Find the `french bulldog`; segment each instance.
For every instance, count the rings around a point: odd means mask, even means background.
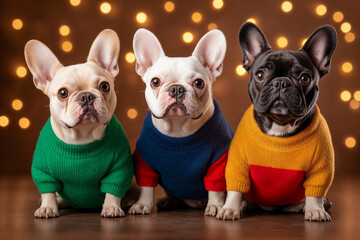
[[[41,194],[41,206],[35,211],[34,216],[40,218],[51,218],[59,216],[59,207],[72,206],[78,208],[102,208],[101,217],[123,217],[124,213],[120,206],[122,194],[128,189],[132,181],[133,167],[129,144],[125,134],[120,124],[113,114],[116,107],[117,100],[114,88],[114,82],[119,70],[117,63],[120,49],[120,42],[117,34],[113,30],[105,29],[97,36],[92,45],[86,63],[68,66],[63,66],[47,46],[37,40],[31,40],[26,44],[24,52],[27,65],[33,76],[33,80],[36,87],[49,97],[50,103],[50,118],[41,133],[35,150],[32,168],[33,179]],[[103,152],[108,155],[104,156],[99,152]]]
[[[308,39],[301,49],[297,51],[279,50],[271,49],[264,35],[254,23],[244,23],[240,30],[239,39],[243,56],[243,65],[250,75],[250,82],[248,86],[249,95],[253,104],[246,112],[237,130],[229,151],[229,157],[226,169],[226,176],[228,193],[225,205],[217,215],[217,219],[239,219],[242,211],[251,206],[256,206],[266,210],[282,210],[288,212],[294,212],[305,211],[305,220],[316,221],[330,221],[331,217],[326,211],[330,203],[326,200],[325,195],[332,182],[334,171],[334,154],[329,129],[316,104],[319,92],[318,81],[330,70],[330,60],[336,46],[336,31],[330,26],[324,26],[316,30]],[[236,184],[233,175],[245,177]],[[257,153],[252,156],[251,143]]]
[[[153,206],[154,188],[159,183],[167,191],[167,196],[157,202],[158,209],[186,206],[197,208],[201,208],[206,206],[205,215],[215,216],[224,203],[225,179],[224,174],[228,148],[234,132],[223,116],[217,103],[212,98],[212,85],[215,80],[222,72],[222,64],[226,50],[226,38],[220,30],[213,30],[203,36],[190,57],[167,57],[155,35],[146,29],[139,29],[134,36],[133,46],[136,59],[136,70],[146,85],[145,96],[149,111],[145,119],[141,135],[136,145],[136,150],[133,156],[137,182],[140,186],[140,198],[129,210],[129,214],[150,214]]]

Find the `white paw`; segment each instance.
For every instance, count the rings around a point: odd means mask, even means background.
[[[59,216],[59,214],[58,209],[54,209],[50,207],[40,207],[35,211],[34,216],[38,218],[46,218],[46,219],[50,218],[54,218]]]
[[[216,216],[217,219],[224,220],[235,220],[240,219],[241,211],[240,209],[224,208],[222,208],[218,213]]]
[[[137,214],[135,215],[144,215],[149,214],[151,213],[151,209],[150,205],[138,203],[134,204],[129,210],[128,213],[133,215]]]
[[[330,216],[326,211],[322,210],[308,210],[310,211],[305,211],[305,220],[312,221],[331,221],[331,217]]]
[[[125,215],[123,211],[120,207],[114,206],[104,206],[101,213],[101,216],[107,218],[111,218],[124,217]]]
[[[211,205],[207,205],[207,207],[206,207],[204,215],[207,216],[211,216],[215,217],[222,208],[223,207],[219,205],[209,204]]]

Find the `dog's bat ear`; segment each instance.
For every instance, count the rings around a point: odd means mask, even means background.
[[[209,68],[214,78],[218,77],[222,72],[223,61],[225,56],[226,50],[226,40],[224,34],[219,30],[215,29],[215,30],[210,31],[201,38],[192,54],[192,56],[197,58],[204,66]]]
[[[137,30],[134,36],[133,43],[133,48],[136,59],[136,66],[135,64],[136,71],[142,78],[147,70],[160,58],[165,56],[164,52],[159,41],[153,33],[147,30],[142,28],[142,29]]]
[[[50,83],[54,77],[56,73],[62,66],[62,65],[56,57],[52,52],[46,45],[41,42],[37,40],[29,40],[25,46],[24,53],[26,62],[29,69],[33,76],[34,85],[46,94],[47,94],[47,90]]]
[[[239,33],[239,40],[243,56],[243,67],[248,71],[249,71],[253,63],[259,54],[260,54],[265,51],[270,49],[270,47],[266,39],[266,38],[260,29],[254,24],[250,22],[245,22],[242,26]]]
[[[110,29],[106,29],[99,33],[99,34],[96,38],[92,44],[87,60],[95,63],[106,70],[115,78],[119,72],[118,61],[119,54],[120,50],[120,41],[118,36],[116,32]]]
[[[335,49],[337,40],[336,39],[336,33],[333,27],[328,25],[319,28],[312,34],[306,42],[303,47],[300,51],[304,51],[310,56],[317,68],[321,77],[329,71],[330,67],[330,60]]]

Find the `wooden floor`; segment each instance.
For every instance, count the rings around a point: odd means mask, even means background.
[[[246,214],[246,217],[238,221],[220,221],[210,217],[205,217],[202,210],[182,210],[163,212],[154,211],[153,215],[143,216],[128,216],[118,219],[105,219],[100,217],[100,212],[84,212],[71,209],[60,211],[60,217],[55,219],[37,219],[33,217],[33,213],[36,208],[39,197],[37,190],[30,177],[20,177],[0,176],[0,240],[17,239],[49,239],[53,240],[80,239],[90,240],[95,239],[213,239],[221,240],[230,239],[333,239],[339,240],[352,239],[360,239],[360,222],[359,218],[360,210],[360,179],[344,178],[336,178],[328,197],[333,203],[333,207],[330,212],[333,221],[327,223],[305,222],[302,214],[286,214],[258,212]],[[157,196],[162,194],[158,191]]]

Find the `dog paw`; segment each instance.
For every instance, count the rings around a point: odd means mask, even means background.
[[[312,221],[331,221],[331,217],[330,216],[326,211],[322,210],[312,210],[310,211],[305,211],[305,220]]]
[[[120,207],[114,206],[110,206],[108,207],[103,207],[101,214],[102,217],[109,218],[113,218],[124,217],[125,215],[123,211]]]
[[[235,220],[240,219],[241,211],[240,209],[224,208],[222,208],[218,213],[216,216],[217,219],[222,220]]]
[[[129,209],[128,213],[134,215],[146,215],[151,213],[151,209],[150,205],[137,203],[135,204]]]
[[[58,209],[54,209],[50,207],[40,207],[35,211],[34,216],[37,218],[46,218],[46,219],[50,218],[54,218],[59,216],[59,214]]]
[[[217,205],[207,205],[207,207],[206,207],[204,215],[207,216],[212,216],[214,217],[221,211],[222,207],[223,206]]]

